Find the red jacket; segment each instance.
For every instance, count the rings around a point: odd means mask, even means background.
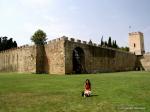
[[[89,83],[85,83],[85,90],[87,90],[91,91],[91,84]]]

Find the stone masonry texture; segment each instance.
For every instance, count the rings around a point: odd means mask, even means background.
[[[29,73],[38,73],[59,74],[70,74],[75,73],[74,69],[76,66],[74,63],[74,58],[81,58],[77,55],[78,56],[74,56],[75,49],[76,50],[80,50],[82,55],[82,70],[83,69],[82,73],[90,73],[105,72],[126,71],[136,70],[136,67],[142,66],[144,70],[150,70],[150,64],[145,60],[150,60],[150,55],[144,55],[140,58],[135,55],[131,53],[118,50],[114,49],[101,47],[95,44],[91,43],[90,44],[85,41],[77,40],[73,38],[68,39],[68,37],[63,36],[65,37],[58,38],[50,41],[46,44],[42,46],[28,46],[28,45],[0,52],[0,72],[8,72]]]

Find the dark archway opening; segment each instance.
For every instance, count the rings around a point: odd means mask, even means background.
[[[85,57],[83,49],[79,47],[76,47],[73,51],[73,72],[77,74],[86,73],[85,66]]]

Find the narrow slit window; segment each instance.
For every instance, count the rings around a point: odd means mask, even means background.
[[[136,45],[134,42],[134,47],[135,49]]]

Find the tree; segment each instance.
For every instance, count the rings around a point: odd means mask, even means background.
[[[108,47],[107,41],[104,42],[105,47]]]
[[[103,46],[104,44],[103,39],[103,35],[101,39],[101,44],[99,45]]]
[[[18,42],[14,41],[13,46],[16,47],[17,47],[17,43]]]
[[[129,47],[125,47],[125,51],[128,51],[129,53]]]
[[[92,45],[92,40],[90,39],[88,43],[88,44]]]
[[[112,40],[111,37],[112,36],[109,36],[108,41],[103,41],[103,36],[102,36],[100,45],[102,46],[114,48],[118,49],[119,47],[116,42],[116,40]]]
[[[120,49],[124,51],[128,51],[127,52],[129,51],[129,47],[121,47]]]
[[[37,30],[31,38],[31,42],[32,40],[35,44],[36,45],[44,45],[45,44],[47,39],[46,36],[47,36],[45,32],[44,31],[39,29],[40,30]]]
[[[119,48],[116,42],[116,39],[114,42],[113,48]]]
[[[112,43],[112,47],[115,48],[115,41],[113,39]]]
[[[13,41],[13,38],[8,39],[8,37],[4,36],[5,37],[0,37],[0,51],[9,49],[17,47],[17,45],[16,41]]]
[[[112,37],[109,37],[108,42],[108,47],[112,47],[111,38]]]

